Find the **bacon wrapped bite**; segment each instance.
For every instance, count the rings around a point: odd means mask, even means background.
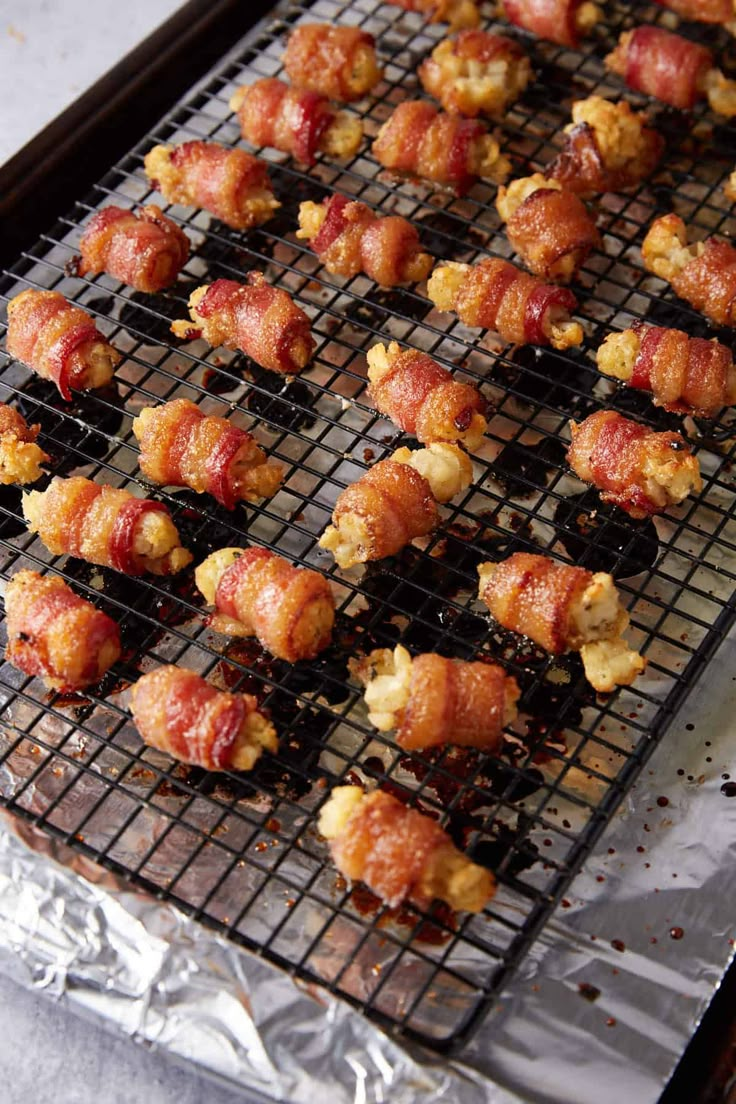
[[[442,441],[454,442],[472,450],[479,445],[487,428],[485,415],[487,403],[473,385],[454,380],[450,372],[424,353],[413,349],[402,350],[395,341],[387,346],[376,344],[367,353],[370,388],[368,394],[376,410],[392,420],[398,428],[426,444]]]
[[[503,0],[503,8],[506,16],[511,23],[542,38],[562,46],[575,48],[579,46],[581,38],[588,34],[604,16],[599,6],[587,0]]]
[[[149,204],[135,212],[115,206],[109,206],[96,213],[87,225],[80,241],[80,255],[72,266],[78,275],[84,276],[104,272],[141,292],[155,293],[173,284],[189,256],[189,241],[185,233],[155,205]]]
[[[436,503],[444,503],[469,486],[472,479],[472,465],[463,450],[453,444],[435,443],[412,453],[407,447],[397,450],[391,458],[379,462],[338,495],[332,516],[333,525],[328,527],[319,542],[320,546],[332,552],[339,566],[343,568],[393,555],[414,539],[429,534],[440,521]]]
[[[497,183],[507,179],[511,166],[508,158],[500,153],[499,144],[482,123],[441,112],[427,101],[404,101],[397,106],[381,128],[372,147],[373,156],[385,168],[397,173],[420,178],[453,188],[457,194],[464,194],[480,176]]]
[[[171,330],[178,337],[189,341],[202,337],[211,345],[239,349],[264,368],[288,375],[300,372],[311,359],[314,347],[309,318],[284,290],[269,285],[262,274],[254,271],[247,274],[247,284],[220,278],[213,283],[193,290],[188,302],[191,321],[179,320],[172,323]]]
[[[479,598],[502,627],[527,637],[552,654],[557,655],[572,651],[580,653],[588,681],[598,692],[611,692],[617,685],[630,685],[645,667],[645,659],[628,647],[622,636],[629,623],[629,616],[622,606],[611,575],[604,573],[593,573],[581,567],[558,563],[546,556],[519,552],[499,563],[484,563],[479,566]]]
[[[56,291],[27,289],[10,300],[8,307],[7,351],[41,377],[55,383],[64,400],[71,401],[71,390],[87,390],[106,386],[112,380],[114,369],[121,359],[120,355],[104,338],[89,315]]]
[[[574,193],[555,180],[546,180],[542,174],[537,174],[516,180],[507,187],[500,187],[496,203],[500,216],[506,223],[506,230],[511,245],[534,274],[565,284],[574,278],[592,250],[600,245],[600,236],[594,222],[581,199]]]
[[[436,266],[428,283],[428,295],[439,311],[454,311],[463,324],[495,330],[504,340],[518,344],[551,345],[559,350],[582,344],[583,327],[570,319],[570,312],[577,307],[577,300],[569,289],[544,283],[538,278],[523,272],[507,261],[488,257],[474,266],[449,261]]]
[[[274,148],[290,155],[303,164],[312,165],[320,152],[334,158],[349,158],[356,153],[362,141],[363,129],[361,121],[353,115],[336,109],[326,97],[304,88],[292,87],[273,77],[260,79],[250,86],[243,86],[235,92],[230,101],[230,108],[237,115],[243,138],[255,146]]]
[[[453,38],[442,39],[419,68],[418,74],[425,91],[436,98],[446,112],[473,118],[480,114],[492,117],[499,115],[523,93],[532,75],[529,60],[518,42],[506,36],[482,30],[465,30]]]
[[[476,27],[480,21],[480,14],[475,0],[387,0],[387,2],[408,12],[419,12],[425,14],[431,23],[442,22],[450,24],[451,29],[455,30],[463,28]]]
[[[327,23],[300,24],[290,33],[283,59],[284,67],[291,83],[337,101],[349,102],[361,99],[382,79],[383,71],[377,61],[374,36],[358,27],[338,26]]]
[[[283,470],[280,464],[270,461],[250,433],[234,425],[224,418],[205,414],[194,402],[182,398],[142,410],[133,423],[133,431],[141,447],[139,462],[141,470],[148,478],[161,485],[188,486],[198,493],[210,493],[227,509],[234,509],[239,501],[253,501],[273,495],[282,483]]]
[[[157,145],[145,155],[144,168],[152,186],[158,190],[168,202],[205,209],[234,229],[249,229],[267,221],[280,205],[273,194],[266,165],[252,154],[240,149],[228,149],[214,142],[191,141],[175,146]]]
[[[350,278],[362,272],[385,288],[420,281],[428,275],[434,259],[422,251],[417,230],[410,222],[399,216],[379,216],[367,205],[335,193],[320,204],[309,201],[300,203],[298,238],[307,240],[321,262],[329,272]]]
[[[275,656],[292,663],[315,657],[330,644],[334,617],[334,599],[328,582],[321,574],[310,569],[297,568],[275,553],[263,548],[223,548],[211,554],[195,571],[196,584],[208,603],[216,608],[208,623],[215,631],[234,636],[253,636]]]
[[[683,331],[638,323],[632,328],[608,336],[596,352],[599,371],[632,387],[651,393],[654,403],[672,412],[694,414],[712,419],[724,406],[736,404],[736,371],[731,350],[717,341],[691,337]]]
[[[40,424],[29,426],[19,412],[4,403],[0,403],[0,485],[33,483],[43,475],[41,465],[49,461],[49,456],[35,443],[40,430]]]
[[[177,760],[213,771],[228,770],[251,770],[265,749],[276,753],[278,745],[275,729],[269,720],[259,711],[257,699],[249,694],[229,693],[215,688],[194,672],[173,666],[162,666],[140,678],[132,689],[131,710],[136,727],[145,743],[170,755]]]
[[[670,283],[675,293],[717,324],[727,326],[736,326],[736,248],[726,240],[711,238],[688,245],[685,224],[679,216],[669,213],[654,220],[642,244],[642,257],[646,269]]]
[[[98,681],[119,657],[121,650],[119,628],[112,619],[89,602],[76,595],[61,578],[22,569],[9,580],[5,595],[6,628],[8,640],[4,658],[27,675],[42,677],[47,687],[64,691],[80,690]]]
[[[726,25],[731,31],[736,25],[736,5],[733,0],[654,0],[658,3],[676,13],[683,18],[690,21]]]
[[[682,110],[691,110],[699,99],[707,98],[713,111],[728,117],[736,115],[736,82],[727,79],[719,69],[715,68],[713,55],[708,48],[660,27],[645,25],[622,33],[617,46],[604,60],[607,67],[620,76],[631,89],[653,97]]]
[[[23,510],[30,531],[36,533],[47,548],[56,555],[66,554],[134,576],[148,572],[158,575],[173,574],[183,569],[193,558],[181,545],[179,535],[166,507],[155,501],[137,498],[125,490],[95,483],[81,476],[66,478],[55,477],[44,492],[32,491],[24,495]]]
[[[480,912],[495,893],[495,880],[490,871],[473,863],[455,847],[447,833],[431,818],[407,806],[388,793],[378,790],[366,793],[358,786],[342,786],[334,789],[320,813],[319,830],[328,841],[333,860],[338,870],[351,881],[361,881],[389,907],[395,907],[408,900],[425,908],[437,897],[459,911]]]
[[[611,410],[595,412],[580,423],[570,422],[572,442],[567,454],[568,463],[578,477],[598,488],[602,501],[611,502],[635,518],[643,518],[661,512],[669,506],[681,502],[691,493],[698,493],[702,488],[698,461],[681,435],[674,432],[656,432]]]
[[[366,687],[364,695],[371,723],[382,733],[395,728],[397,744],[408,750],[419,750],[447,744],[496,751],[501,744],[503,727],[513,722],[517,715],[516,703],[520,695],[518,684],[497,665],[451,659],[435,654],[423,654],[413,658],[403,645],[393,649],[378,649],[352,665],[353,672]]]
[[[625,189],[637,185],[654,170],[664,151],[664,139],[649,123],[645,112],[634,112],[626,100],[615,103],[594,95],[572,104],[572,123],[565,128],[565,142],[560,153],[547,170],[547,176],[560,181],[567,189],[584,196]]]

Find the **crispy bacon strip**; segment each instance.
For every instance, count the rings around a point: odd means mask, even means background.
[[[308,165],[314,164],[319,151],[337,159],[351,157],[358,151],[363,135],[362,123],[357,117],[336,109],[326,97],[308,89],[291,87],[278,79],[273,77],[260,79],[250,86],[243,86],[235,92],[230,101],[231,110],[237,115],[243,138],[258,147],[272,147],[293,156],[296,160]]]
[[[187,566],[193,556],[180,545],[179,535],[164,504],[146,499],[138,499],[125,490],[97,484],[81,476],[66,478],[54,478],[46,490],[29,492],[23,499],[23,511],[30,531],[35,532],[50,551],[56,555],[67,554],[131,575],[139,575],[148,572],[159,575],[173,574]]]
[[[281,484],[283,476],[282,466],[268,459],[251,434],[220,417],[205,414],[196,404],[187,399],[176,399],[156,407],[144,408],[133,423],[133,431],[141,447],[140,468],[147,477],[160,485],[189,486],[198,493],[210,493],[227,509],[234,509],[239,501],[252,501],[273,495]]]
[[[418,74],[425,91],[436,98],[446,112],[473,118],[481,114],[493,117],[500,114],[523,93],[532,75],[529,60],[518,42],[505,36],[477,29],[461,31],[456,37],[441,40],[419,68]]]
[[[566,283],[574,278],[592,250],[600,246],[600,236],[594,222],[580,198],[573,192],[566,189],[556,180],[546,180],[542,174],[538,173],[513,181],[510,185],[499,189],[496,205],[501,217],[506,223],[507,235],[512,246],[533,273],[554,281]]]
[[[21,569],[8,583],[5,595],[6,626],[8,641],[5,652],[5,659],[27,675],[42,677],[49,688],[65,691],[80,690],[98,681],[118,658],[121,651],[119,628],[112,619],[89,602],[76,595],[61,578]]]
[[[395,907],[408,899],[425,908],[435,897],[444,900],[454,909],[479,913],[495,893],[495,880],[489,871],[473,863],[456,848],[444,830],[432,819],[407,806],[391,795],[377,789],[366,795],[359,786],[336,787],[320,813],[319,830],[328,841],[332,858],[339,871],[352,881],[362,881],[390,907]]]
[[[575,48],[579,46],[581,37],[589,33],[592,29],[604,16],[599,6],[593,3],[581,0],[503,0],[503,7],[506,16],[511,23],[542,38],[562,46]]]
[[[552,654],[558,655],[570,651],[579,651],[589,683],[599,692],[610,692],[618,685],[630,685],[645,666],[644,658],[627,647],[623,634],[629,623],[629,616],[622,606],[611,576],[604,573],[592,573],[584,568],[558,563],[546,556],[519,552],[499,564],[485,563],[479,566],[479,598],[502,627],[527,637]]]
[[[332,516],[333,525],[329,526],[319,541],[320,546],[332,552],[339,566],[343,568],[393,555],[415,538],[428,534],[439,522],[437,503],[447,501],[469,485],[472,479],[472,467],[466,454],[457,445],[436,443],[413,453],[408,448],[398,449],[392,458],[380,461],[338,496]]]
[[[670,283],[676,294],[719,325],[732,326],[736,324],[736,249],[727,241],[714,238],[688,245],[685,224],[679,216],[671,214],[656,219],[649,229],[642,245],[644,268]]]
[[[558,180],[568,189],[584,196],[609,191],[617,191],[637,185],[654,170],[664,151],[664,139],[649,123],[645,113],[633,111],[626,101],[614,103],[599,96],[591,96],[572,104],[573,123],[565,128],[565,140],[562,150],[547,171],[547,176]]]
[[[518,684],[497,665],[449,659],[435,654],[423,654],[413,658],[403,646],[399,645],[394,650],[378,649],[352,665],[353,672],[366,687],[365,698],[370,720],[381,732],[396,729],[396,743],[408,750],[419,750],[447,744],[481,748],[488,751],[497,751],[501,744],[503,727],[513,722],[517,715],[516,703],[520,695]]]
[[[40,430],[40,424],[29,426],[18,411],[4,403],[0,403],[0,485],[19,484],[23,485],[33,483],[43,475],[41,465],[49,461],[49,456],[35,443]]]
[[[297,374],[311,359],[315,344],[310,332],[310,319],[284,290],[268,285],[262,273],[253,271],[247,274],[245,285],[229,279],[218,279],[213,284],[201,286],[193,291],[188,302],[191,321],[180,320],[172,323],[171,329],[176,336],[188,340],[202,337],[211,345],[239,349],[263,367],[284,374]]]
[[[383,71],[377,61],[374,36],[357,27],[337,26],[325,22],[297,26],[289,36],[283,62],[287,75],[293,84],[337,101],[350,102],[361,99],[382,79]]]
[[[149,204],[134,212],[115,206],[109,206],[97,212],[86,226],[80,241],[80,256],[72,267],[82,276],[104,272],[142,292],[155,293],[173,284],[189,256],[189,241],[185,233],[155,205]]]
[[[436,266],[428,283],[428,295],[439,311],[455,311],[465,325],[494,330],[507,341],[519,344],[551,345],[559,350],[582,344],[584,334],[580,324],[570,320],[570,312],[576,308],[577,301],[571,290],[544,283],[538,278],[523,272],[507,261],[490,257],[473,266],[448,261]]]
[[[300,203],[298,238],[308,240],[321,262],[330,272],[351,278],[362,271],[381,286],[388,287],[424,280],[432,267],[433,259],[429,254],[422,252],[416,228],[404,218],[397,216],[379,216],[367,205],[335,193],[319,204],[309,201]]]
[[[55,383],[65,401],[71,401],[71,390],[86,390],[106,386],[112,379],[115,367],[122,357],[104,338],[89,315],[56,291],[27,289],[10,300],[8,307],[7,351],[41,377]]]
[[[151,183],[169,202],[208,210],[224,223],[236,229],[249,229],[267,221],[281,204],[274,197],[265,163],[243,149],[228,149],[214,142],[190,141],[176,146],[156,145],[145,155],[144,168]]]
[[[567,454],[567,460],[574,472],[584,481],[595,485],[604,501],[613,503],[635,518],[641,518],[661,512],[669,506],[681,502],[691,493],[699,493],[702,487],[698,461],[681,435],[674,432],[656,432],[611,410],[595,412],[580,423],[570,422],[572,442]]]
[[[215,631],[234,636],[255,636],[262,645],[275,656],[290,662],[314,658],[330,644],[334,619],[334,601],[328,581],[316,571],[296,567],[275,553],[263,548],[227,548],[214,552],[196,569],[195,577],[198,588],[215,611],[208,622]]]
[[[630,88],[658,99],[676,108],[691,110],[697,101],[707,97],[713,110],[728,117],[736,115],[736,82],[726,79],[714,65],[714,59],[710,50],[679,35],[659,27],[645,25],[622,33],[616,48],[604,60],[607,67],[620,76]]]
[[[485,415],[487,404],[475,387],[454,380],[450,372],[424,353],[413,349],[402,350],[397,343],[391,342],[388,347],[378,343],[368,351],[369,396],[376,410],[392,420],[402,431],[410,434],[422,443],[445,441],[458,443],[471,450],[479,445],[487,427]]]
[[[733,24],[736,17],[736,6],[733,0],[654,0],[658,3],[688,20],[698,22],[728,25]]]
[[[382,126],[372,147],[373,156],[385,168],[394,172],[424,179],[453,188],[458,195],[464,194],[480,176],[498,183],[506,179],[511,167],[508,158],[500,153],[499,144],[482,123],[441,112],[427,101],[402,101]]]
[[[194,672],[173,666],[162,666],[140,678],[133,688],[131,698],[131,710],[136,727],[145,743],[162,751],[181,761],[214,771],[227,770],[251,770],[265,749],[276,753],[278,744],[274,727],[259,710],[257,699],[250,694],[235,694],[216,689]]]
[[[683,331],[637,323],[633,328],[609,335],[597,352],[597,363],[600,371],[633,387],[651,393],[655,404],[675,413],[689,413],[712,418],[724,407],[736,403],[736,371],[731,350],[717,341],[691,337]]]
[[[387,2],[408,12],[419,12],[425,14],[431,23],[440,22],[449,23],[452,30],[476,27],[480,21],[480,13],[475,0],[387,0]]]

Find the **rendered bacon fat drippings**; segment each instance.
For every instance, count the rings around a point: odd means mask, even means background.
[[[31,491],[24,497],[23,511],[30,530],[36,532],[48,549],[56,555],[67,554],[131,575],[139,575],[145,572],[161,575],[173,574],[186,566],[192,559],[191,554],[181,546],[178,533],[164,504],[146,499],[139,499],[124,490],[98,484],[79,476],[67,478],[55,478],[44,492]]]
[[[603,500],[614,504],[637,519],[661,512],[670,505],[679,503],[690,493],[699,492],[702,486],[697,460],[680,434],[673,432],[656,432],[613,411],[596,412],[579,424],[571,423],[572,443],[566,456],[572,469],[585,482],[592,483],[599,491]]]
[[[40,430],[40,425],[36,424],[29,426],[20,413],[8,405],[0,403],[0,484],[4,485],[33,483],[43,475],[41,465],[49,461],[49,456],[35,443]]]
[[[290,33],[283,61],[286,72],[293,84],[340,102],[350,102],[362,98],[381,80],[382,70],[377,61],[374,36],[359,28],[321,23],[299,25]]]
[[[284,374],[297,374],[310,361],[315,343],[311,336],[309,318],[284,290],[270,286],[260,272],[247,273],[247,284],[241,284],[233,280],[221,279],[196,289],[189,298],[189,310],[192,321],[175,321],[171,328],[176,336],[190,340],[201,336],[211,345],[239,349],[263,367]]]
[[[250,770],[265,749],[275,753],[278,745],[274,728],[265,716],[259,712],[256,698],[247,694],[233,694],[215,688],[194,672],[172,666],[163,666],[141,677],[132,689],[131,710],[135,724],[144,742],[183,762],[199,766],[208,770]]]
[[[227,509],[233,509],[240,500],[251,501],[273,495],[281,484],[283,471],[280,465],[270,461],[250,433],[234,425],[224,418],[206,414],[189,399],[176,399],[157,407],[144,409],[133,423],[133,430],[141,446],[140,467],[146,476],[158,484],[190,487],[198,493],[210,493]]]
[[[151,183],[168,202],[205,209],[234,229],[249,229],[266,221],[280,205],[274,197],[265,163],[243,149],[228,149],[216,143],[194,140],[176,146],[156,145],[144,158],[144,168]]]
[[[43,576],[34,571],[23,570],[16,573],[8,583],[5,595],[5,610],[8,641],[5,652],[6,660],[28,675],[42,677],[49,688],[66,691],[80,690],[98,681],[118,658],[121,652],[119,628],[112,619],[89,602],[75,594],[61,578],[49,575]]]
[[[7,350],[10,355],[20,360],[41,377],[55,383],[65,401],[71,401],[71,389],[80,390],[106,386],[112,380],[114,368],[122,358],[98,330],[92,318],[83,310],[55,291],[27,289],[14,297],[8,304]]]
[[[275,656],[290,662],[314,658],[330,644],[334,617],[334,600],[327,580],[316,571],[295,567],[275,553],[263,548],[252,547],[247,549],[227,548],[214,552],[196,569],[195,576],[198,587],[208,603],[216,608],[208,623],[216,631],[235,636],[254,636]]]
[[[495,892],[495,881],[490,871],[473,863],[456,848],[447,834],[433,819],[407,806],[391,795],[380,790],[365,794],[359,786],[336,787],[320,813],[319,830],[328,840],[333,861],[342,874],[353,881],[362,881],[391,908],[409,900],[426,907],[435,897],[444,900],[454,909],[479,913]]]
[[[589,31],[601,18],[601,11],[595,4],[581,0],[503,0],[503,7],[507,18],[514,24],[542,38],[564,46],[575,48],[579,46],[581,36]]]
[[[153,293],[160,291],[174,283],[189,255],[189,241],[185,233],[155,205],[150,204],[135,212],[114,206],[108,206],[95,214],[86,227],[80,241],[80,256],[76,265],[78,274],[84,276],[104,272],[142,292]]]
[[[300,204],[298,238],[307,239],[322,263],[329,272],[351,277],[363,272],[382,286],[387,287],[423,280],[432,268],[433,257],[422,252],[417,229],[401,216],[379,216],[366,205],[337,193],[318,204],[308,201]]]
[[[531,76],[530,63],[519,43],[505,36],[477,29],[461,31],[456,37],[442,40],[419,68],[418,74],[425,91],[437,99],[445,111],[473,118],[480,114],[493,117],[500,113],[524,91]]]
[[[719,325],[732,326],[736,323],[736,249],[726,240],[714,238],[688,245],[685,224],[679,216],[671,214],[656,219],[652,224],[642,244],[642,256],[646,269],[669,282],[676,294]]]

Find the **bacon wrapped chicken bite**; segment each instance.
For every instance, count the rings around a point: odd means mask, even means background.
[[[133,423],[133,430],[141,448],[139,463],[142,472],[151,480],[162,485],[190,487],[198,493],[210,493],[227,509],[234,509],[239,501],[253,501],[273,495],[282,483],[283,470],[280,464],[270,461],[250,433],[232,424],[225,418],[205,414],[194,402],[182,398],[142,410]]]
[[[234,229],[248,229],[262,224],[271,217],[280,204],[274,197],[266,165],[252,154],[240,149],[229,149],[213,142],[194,140],[176,146],[157,145],[146,154],[143,166],[152,186],[170,203],[203,208]]]
[[[179,535],[166,507],[155,501],[137,498],[125,490],[95,483],[81,476],[66,478],[54,478],[45,492],[33,491],[24,495],[23,510],[30,531],[36,533],[47,548],[56,555],[66,554],[134,576],[148,572],[158,575],[173,574],[183,569],[193,558],[181,545]]]
[[[27,675],[42,677],[47,687],[63,691],[80,690],[98,681],[119,657],[121,650],[119,628],[112,619],[89,602],[76,595],[61,578],[22,569],[9,580],[5,595],[6,628],[8,640],[4,658]]]
[[[453,188],[458,195],[464,194],[480,176],[498,184],[507,178],[511,167],[508,158],[500,153],[499,144],[482,123],[441,112],[427,101],[402,101],[382,126],[372,147],[373,156],[385,168],[394,172],[420,178]]]
[[[295,567],[282,557],[264,548],[225,548],[212,553],[195,571],[196,583],[208,604],[216,608],[208,624],[216,631],[233,636],[253,636],[275,656],[292,663],[315,657],[330,644],[334,617],[334,599],[328,582],[321,574],[310,569]]]
[[[570,312],[576,308],[577,300],[569,289],[544,283],[537,277],[523,272],[507,261],[496,258],[487,258],[475,265],[447,262],[436,266],[428,283],[428,295],[439,311],[454,311],[463,324],[495,330],[504,340],[518,344],[551,345],[558,350],[581,344],[584,336],[582,326],[570,319]]]
[[[602,8],[588,0],[502,0],[503,11],[511,23],[541,38],[555,43],[561,46],[578,48],[581,38],[588,34],[603,17]]]
[[[632,387],[651,393],[654,403],[672,412],[694,414],[712,419],[724,406],[736,404],[736,371],[731,350],[717,341],[691,337],[683,331],[638,323],[632,328],[608,336],[596,352],[599,371]]]
[[[86,226],[80,241],[80,255],[72,266],[78,275],[84,276],[104,272],[141,292],[155,293],[173,284],[189,256],[189,241],[185,233],[155,205],[149,204],[135,212],[115,206],[109,206],[97,212]]]
[[[570,422],[572,443],[567,453],[568,463],[577,476],[598,489],[602,500],[614,504],[635,518],[643,518],[661,512],[671,505],[681,503],[690,493],[698,493],[702,488],[698,461],[681,435],[675,432],[656,432],[611,410],[595,412],[580,423]]]
[[[426,448],[412,452],[406,448],[398,449],[391,458],[379,462],[338,495],[332,516],[333,525],[328,527],[319,542],[320,546],[332,552],[339,566],[343,568],[393,555],[414,539],[429,534],[440,521],[436,503],[444,503],[469,486],[472,479],[472,466],[466,454],[455,444],[435,443]]]
[[[450,372],[424,353],[413,349],[402,350],[395,341],[387,346],[376,344],[367,353],[370,388],[368,394],[376,410],[393,421],[398,428],[426,444],[442,441],[454,442],[472,450],[479,445],[487,428],[485,415],[487,404],[476,388],[469,384],[455,381]]]
[[[374,36],[358,27],[333,25],[328,23],[300,24],[290,33],[283,59],[284,67],[291,83],[342,103],[361,99],[382,79],[383,71],[377,61]]]
[[[380,216],[367,205],[336,193],[320,204],[309,201],[300,203],[298,238],[307,240],[321,262],[329,272],[351,278],[361,272],[385,288],[420,281],[428,275],[434,259],[422,251],[417,229],[401,216]]]
[[[361,145],[363,134],[362,122],[355,116],[336,109],[326,97],[304,88],[292,87],[273,77],[260,79],[250,86],[243,86],[236,91],[230,101],[231,110],[237,115],[243,138],[256,147],[271,147],[293,156],[296,160],[306,165],[313,165],[319,152],[338,159],[352,157]]]
[[[732,204],[736,202],[736,169],[729,176],[723,186],[723,190],[726,197]]]
[[[497,665],[451,659],[435,654],[423,654],[413,658],[403,645],[393,649],[377,649],[353,665],[353,671],[366,688],[364,695],[371,723],[380,731],[396,730],[396,743],[408,750],[419,750],[447,744],[496,751],[501,744],[503,727],[513,722],[517,715],[516,703],[520,695],[518,684]]]
[[[669,213],[654,220],[642,244],[642,257],[646,269],[670,283],[675,293],[717,324],[727,326],[736,326],[736,248],[726,240],[711,238],[688,245],[685,224],[679,216]]]
[[[499,189],[496,205],[501,217],[506,223],[507,235],[512,246],[533,273],[554,281],[566,283],[574,279],[592,249],[600,246],[601,240],[594,221],[580,198],[555,180],[547,180],[542,174],[536,173],[529,177],[519,179]]]
[[[104,338],[89,315],[56,291],[27,289],[10,300],[8,307],[7,351],[41,377],[55,383],[64,400],[71,401],[71,390],[87,390],[106,386],[112,380],[114,369],[121,359],[120,355]]]
[[[450,24],[451,29],[455,30],[463,28],[476,27],[480,21],[480,13],[475,0],[387,0],[387,2],[408,12],[419,12],[425,14],[431,23],[442,22]]]
[[[314,350],[314,341],[311,336],[309,318],[284,290],[269,285],[262,274],[254,271],[247,274],[247,284],[220,278],[213,283],[193,290],[188,303],[191,321],[179,320],[172,323],[171,330],[178,337],[190,341],[202,336],[212,347],[222,346],[240,350],[264,368],[288,375],[297,374],[308,364]]]
[[[620,685],[630,685],[645,667],[645,659],[628,647],[622,636],[629,623],[629,616],[622,606],[611,575],[604,573],[593,573],[581,567],[558,563],[546,556],[519,552],[499,563],[484,563],[479,566],[479,598],[502,627],[527,637],[554,656],[572,651],[580,653],[588,681],[598,692],[610,692]]]
[[[215,688],[194,672],[173,666],[162,666],[140,678],[132,689],[131,710],[136,727],[145,743],[170,755],[177,760],[213,771],[228,770],[243,771],[252,769],[264,749],[275,753],[279,745],[273,725],[259,710],[256,698],[249,694],[229,693]]]
[[[726,25],[731,31],[736,25],[736,5],[733,0],[654,0],[658,3],[672,11],[688,21]]]
[[[361,881],[389,907],[396,907],[408,899],[421,907],[426,907],[437,897],[459,911],[480,912],[495,893],[495,880],[490,871],[473,863],[455,847],[447,833],[431,818],[407,806],[388,793],[378,790],[366,793],[358,786],[342,786],[334,789],[320,813],[319,830],[328,841],[332,858],[341,874],[352,881]]]
[[[519,43],[505,36],[477,29],[461,31],[456,37],[441,40],[419,68],[418,74],[425,91],[436,98],[446,112],[473,118],[481,114],[494,117],[500,114],[523,93],[532,75],[529,61]]]
[[[567,189],[584,196],[625,189],[637,185],[654,170],[664,151],[664,139],[649,123],[645,112],[634,112],[626,100],[615,103],[595,95],[572,103],[573,122],[565,128],[565,140],[562,150],[547,171],[547,176],[560,181]]]
[[[676,108],[691,110],[698,100],[707,98],[713,111],[728,117],[736,115],[736,82],[727,79],[714,65],[714,57],[708,48],[660,27],[645,25],[622,33],[617,46],[605,59],[605,65],[620,76],[631,89],[653,97]]]
[[[41,465],[49,461],[49,456],[35,443],[40,430],[40,424],[29,426],[19,412],[4,403],[0,403],[0,485],[21,484],[21,485],[33,483],[43,475]]]

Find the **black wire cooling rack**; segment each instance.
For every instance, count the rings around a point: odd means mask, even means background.
[[[634,523],[583,489],[564,469],[566,422],[607,404],[662,428],[680,424],[633,391],[617,390],[597,374],[591,354],[606,333],[639,318],[710,334],[703,320],[642,271],[636,244],[654,215],[674,208],[702,234],[734,229],[719,186],[736,161],[736,132],[702,112],[691,119],[660,109],[657,120],[670,140],[663,168],[637,195],[605,195],[597,205],[604,247],[590,258],[575,289],[588,336],[584,350],[568,353],[506,347],[435,312],[420,288],[383,292],[361,276],[349,281],[329,276],[295,236],[298,201],[339,190],[412,219],[436,257],[470,261],[487,253],[509,255],[490,190],[481,184],[462,200],[387,181],[365,147],[349,164],[320,163],[308,174],[267,150],[281,209],[267,225],[246,235],[227,229],[202,213],[171,206],[166,212],[186,228],[195,247],[183,276],[169,293],[144,297],[102,275],[90,282],[64,276],[86,218],[98,206],[154,199],[142,171],[142,157],[154,142],[209,138],[232,145],[239,137],[227,100],[237,85],[279,71],[284,33],[302,18],[359,24],[377,35],[387,77],[361,110],[371,137],[397,101],[417,93],[416,66],[444,31],[372,0],[282,6],[154,129],[1,278],[3,302],[25,286],[56,288],[89,310],[125,357],[112,389],[62,402],[49,386],[3,355],[0,394],[40,424],[52,474],[82,473],[101,481],[143,489],[130,422],[142,405],[184,395],[248,428],[288,470],[282,491],[261,506],[228,512],[189,492],[152,491],[169,505],[195,561],[225,544],[264,543],[329,575],[339,607],[334,646],[315,662],[291,665],[270,658],[252,641],[231,642],[208,631],[190,571],[172,580],[134,580],[51,554],[23,528],[18,490],[4,487],[0,495],[0,569],[5,578],[22,567],[49,566],[103,606],[123,626],[124,657],[92,695],[61,697],[4,664],[0,673],[0,793],[5,804],[94,859],[309,982],[318,982],[392,1028],[445,1052],[463,1043],[528,950],[625,792],[734,620],[736,521],[731,432],[726,424],[685,423],[703,468],[704,492],[654,522]],[[367,347],[390,338],[423,349],[479,386],[495,409],[486,440],[474,457],[476,481],[425,545],[364,569],[341,573],[317,545],[338,491],[402,442],[393,427],[375,415],[365,397]],[[498,874],[499,893],[481,917],[382,909],[372,895],[339,879],[316,830],[316,814],[333,785],[347,780],[382,785],[439,814],[459,845]],[[539,549],[615,575],[632,613],[631,641],[649,658],[647,673],[633,689],[595,698],[576,658],[550,659],[521,639],[494,631],[474,598],[477,564],[517,549]],[[451,749],[409,756],[369,726],[346,660],[400,640],[411,648],[461,656],[492,655],[514,671],[523,689],[522,717],[501,758]],[[127,685],[164,661],[191,667],[221,685],[255,692],[270,710],[281,736],[278,756],[265,756],[251,775],[206,774],[143,747],[126,713]],[[183,316],[190,288],[220,276],[237,278],[255,266],[292,293],[312,318],[317,350],[312,366],[296,382],[274,377],[240,356],[172,340],[169,320]],[[524,37],[538,78],[503,122],[504,143],[519,173],[543,167],[557,151],[572,99],[596,91],[621,94],[600,61],[632,17],[632,8],[613,2],[605,23],[578,54]],[[726,45],[711,29],[688,27],[687,32]],[[636,17],[663,20],[668,16],[642,5]]]

